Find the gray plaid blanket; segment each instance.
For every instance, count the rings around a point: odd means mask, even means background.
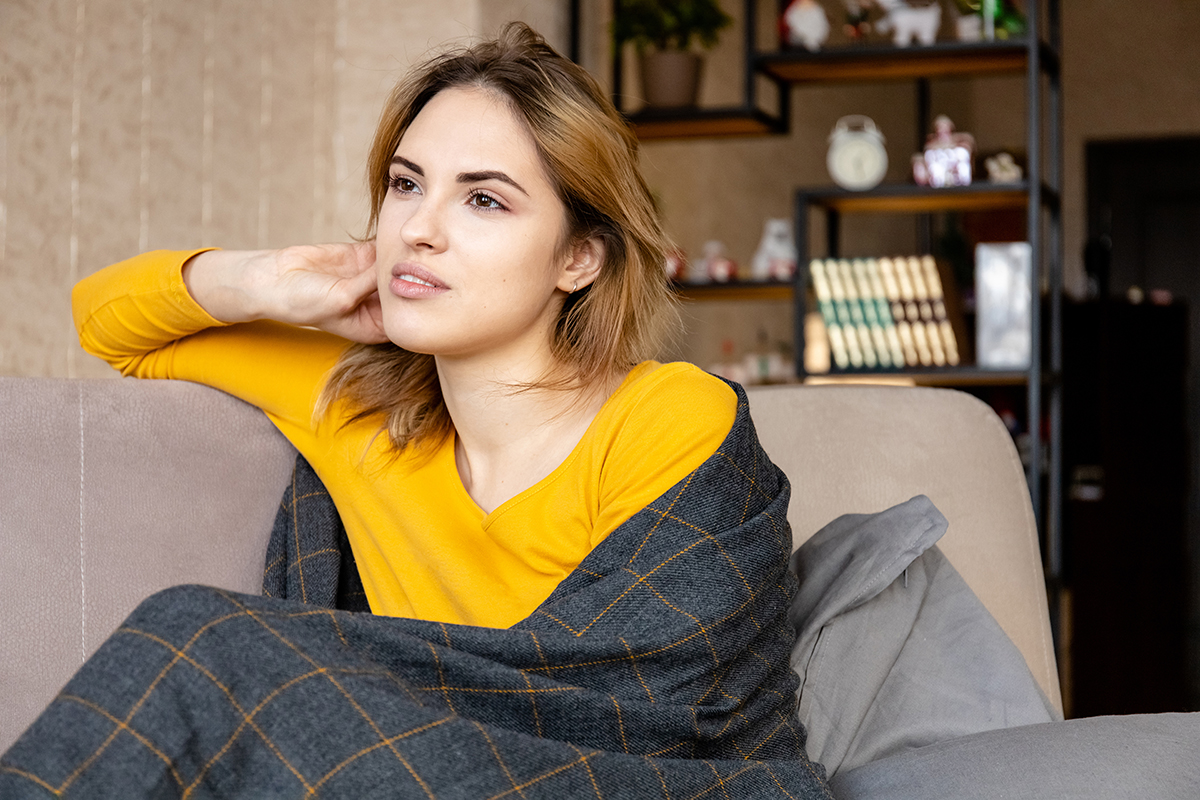
[[[231,797],[604,798],[829,798],[823,771],[804,754],[805,733],[795,714],[796,677],[787,664],[794,633],[786,617],[795,582],[786,569],[791,547],[787,480],[760,449],[740,388],[736,424],[718,451],[691,475],[617,529],[526,619],[509,629],[487,629],[357,613],[364,603],[336,512],[315,475],[301,460],[276,524],[264,578],[265,598],[194,586],[170,589],[145,601],[87,663],[36,723],[0,760],[0,797]]]

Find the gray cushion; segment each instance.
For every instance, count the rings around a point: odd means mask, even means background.
[[[801,584],[791,612],[799,633],[791,663],[801,678],[799,714],[809,733],[808,754],[824,765],[831,776],[890,755],[983,731],[1051,721],[1059,717],[1031,674],[1022,655],[934,544],[948,528],[945,519],[925,496],[919,496],[877,514],[840,516],[802,545],[792,557]]]
[[[1200,714],[1157,714],[1080,719],[987,732],[897,755],[839,774],[830,784],[837,800],[1074,800],[1195,800],[1200,794]]]

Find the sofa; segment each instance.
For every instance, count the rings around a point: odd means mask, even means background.
[[[753,388],[749,403],[763,446],[792,482],[790,521],[802,583],[796,609],[800,637],[792,661],[802,679],[799,709],[810,735],[810,754],[828,768],[837,798],[1200,797],[1200,713],[1064,720],[1036,529],[1021,465],[1005,428],[987,406],[966,394],[940,389],[855,386]],[[74,671],[142,599],[167,585],[198,583],[257,593],[267,537],[296,456],[292,448],[259,411],[213,389],[175,381],[0,378],[0,596],[7,610],[0,647],[0,752],[13,742]]]

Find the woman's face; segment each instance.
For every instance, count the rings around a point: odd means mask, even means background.
[[[376,241],[378,283],[385,331],[392,342],[411,351],[449,357],[493,357],[499,359],[544,359],[549,352],[551,330],[574,278],[568,271],[573,256],[558,253],[565,226],[565,209],[551,185],[532,140],[521,121],[497,95],[474,88],[452,88],[439,93],[420,111],[398,144],[391,166],[388,193],[380,211]]]

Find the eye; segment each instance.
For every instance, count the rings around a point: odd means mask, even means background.
[[[481,190],[476,190],[470,194],[468,202],[474,207],[485,210],[508,210],[498,199],[487,193]]]
[[[419,189],[418,185],[411,179],[404,175],[389,175],[387,181],[388,187],[400,194],[411,194],[417,192]]]

